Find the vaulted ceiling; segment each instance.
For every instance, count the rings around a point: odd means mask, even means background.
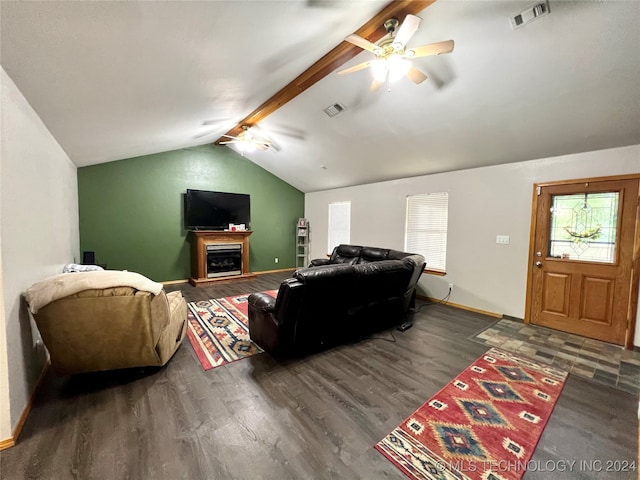
[[[370,93],[371,74],[367,69],[344,77],[330,74],[260,122],[260,131],[272,139],[277,147],[245,154],[247,158],[305,192],[446,171],[520,161],[640,143],[640,1],[550,1],[550,14],[514,30],[509,18],[537,2],[439,0],[418,14],[423,20],[409,47],[453,38],[457,44],[452,54],[415,59],[413,63],[430,77],[419,86],[405,79]],[[0,2],[1,39],[0,62],[77,167],[213,142],[385,7],[386,1],[314,0],[255,1],[151,2]],[[322,109],[338,102],[347,109],[332,119]],[[364,51],[344,65],[349,66],[371,59],[372,54]]]

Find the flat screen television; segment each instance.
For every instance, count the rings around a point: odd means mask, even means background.
[[[229,224],[244,224],[246,229],[250,229],[250,194],[231,193],[210,191],[187,189],[185,196],[184,208],[185,228],[191,230],[224,230],[229,228]]]

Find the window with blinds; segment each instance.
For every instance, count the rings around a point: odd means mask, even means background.
[[[448,214],[448,192],[440,192],[407,196],[405,239],[405,251],[424,255],[426,263],[426,269],[445,273],[446,265],[446,257]]]
[[[333,251],[334,247],[340,244],[348,244],[350,241],[350,213],[351,201],[343,201],[341,202],[330,202],[329,205],[328,232],[328,252],[331,253]]]

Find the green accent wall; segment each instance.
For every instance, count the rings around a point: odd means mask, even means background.
[[[191,276],[190,245],[184,225],[183,205],[185,189],[196,189],[251,194],[250,268],[253,273],[295,267],[295,227],[297,219],[304,216],[304,196],[302,192],[226,147],[207,145],[78,168],[80,235],[80,251],[95,251],[97,264],[106,264],[108,269],[118,269],[138,272],[156,281],[183,280]]]

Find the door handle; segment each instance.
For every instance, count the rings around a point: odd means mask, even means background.
[[[538,261],[535,264],[536,267],[541,268],[542,268],[542,262]]]

